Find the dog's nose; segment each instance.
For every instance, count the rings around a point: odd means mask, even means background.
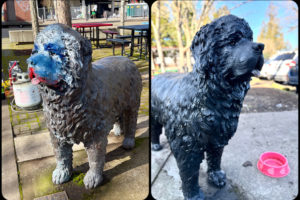
[[[254,50],[259,51],[263,51],[264,49],[264,44],[260,43],[254,43],[252,47],[253,47]]]

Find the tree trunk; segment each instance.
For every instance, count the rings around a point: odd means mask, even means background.
[[[183,47],[182,36],[182,31],[181,24],[182,26],[181,12],[180,14],[181,8],[181,2],[179,1],[174,1],[173,4],[173,11],[175,11],[175,19],[177,20],[174,20],[175,24],[176,31],[177,33],[177,37],[179,53],[179,64],[178,69],[181,73],[183,71],[183,67],[185,66],[184,46]]]
[[[151,57],[151,71],[154,70],[155,70],[154,58],[153,57],[153,52],[150,53]]]
[[[159,60],[161,61],[160,64],[161,72],[164,73],[165,71],[165,65],[163,53],[160,38],[160,1],[156,1],[156,23],[155,25],[151,19],[151,21],[152,29],[153,27],[154,39],[155,39],[158,53]]]
[[[186,52],[187,63],[188,71],[192,71],[193,69],[193,67],[191,61],[192,56],[191,53],[190,49],[189,48]]]
[[[125,0],[121,0],[120,6],[119,10],[120,9],[119,13],[120,11],[120,18],[121,26],[124,26],[125,24]],[[124,29],[121,29],[120,32],[121,35],[124,35]]]
[[[86,20],[87,22],[87,9],[86,5],[85,0],[82,0],[82,18]]]
[[[56,18],[57,22],[63,24],[67,25],[71,27],[72,26],[71,19],[71,15],[70,4],[69,0],[56,0],[55,3]]]
[[[38,20],[36,3],[37,4],[36,0],[30,0],[29,4],[30,3],[31,16],[32,24],[33,38],[35,39],[39,31],[39,27]]]

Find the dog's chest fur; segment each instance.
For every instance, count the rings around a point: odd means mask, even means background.
[[[91,123],[86,123],[89,118],[87,110],[88,106],[87,104],[87,100],[84,96],[80,95],[80,91],[77,92],[71,91],[75,93],[69,95],[63,95],[55,94],[54,90],[50,90],[45,88],[43,93],[42,91],[43,104],[45,117],[47,122],[47,127],[49,128],[50,132],[54,134],[58,139],[63,140],[67,142],[74,143],[78,143],[83,140],[84,134],[89,134],[89,131],[82,130],[83,125],[87,126]],[[89,130],[92,127],[90,127],[85,130]],[[50,91],[53,94],[49,95]],[[44,92],[48,90],[48,93]],[[83,134],[77,134],[81,132]]]
[[[171,81],[168,85],[172,85],[171,89],[164,88],[165,95],[160,99],[160,102],[153,102],[155,108],[159,103],[162,107],[157,113],[154,108],[155,117],[159,122],[165,126],[166,134],[170,141],[174,140],[177,136],[183,138],[183,142],[196,140],[202,144],[210,143],[216,146],[222,146],[226,145],[235,132],[237,127],[239,115],[242,107],[243,100],[249,88],[249,82],[245,82],[237,84],[232,87],[227,85],[219,85],[223,81],[211,80],[207,81],[202,77],[188,76]],[[173,92],[177,95],[172,95]]]

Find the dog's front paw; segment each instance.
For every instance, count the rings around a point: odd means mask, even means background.
[[[216,170],[218,171],[212,171],[208,172],[208,182],[213,185],[220,188],[225,186],[226,184],[226,176],[225,172],[221,170]]]
[[[94,172],[96,171],[89,170],[85,176],[83,182],[84,180],[85,187],[86,189],[90,189],[94,188],[99,185],[102,181],[103,179],[102,175],[99,175],[101,174]]]
[[[124,149],[130,150],[128,149],[133,149],[135,145],[135,138],[125,138],[122,145]]]
[[[155,151],[158,151],[162,149],[162,146],[159,144],[151,144],[151,149]]]
[[[57,168],[53,171],[52,176],[52,182],[55,184],[61,184],[65,182],[69,181],[70,177],[71,179],[72,172],[67,168]]]
[[[202,189],[199,189],[199,193],[196,195],[190,198],[186,197],[188,198],[185,198],[185,200],[204,200],[205,199],[205,195],[204,194],[201,190]]]

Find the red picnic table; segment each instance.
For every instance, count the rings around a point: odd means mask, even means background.
[[[73,26],[71,27],[75,27],[78,32],[84,36],[88,32],[90,33],[90,39],[91,41],[95,41],[96,39],[96,45],[97,47],[101,46],[99,44],[100,37],[99,39],[99,27],[104,26],[111,26],[114,24],[106,23],[75,23],[71,25]],[[89,28],[91,30],[87,31],[85,31],[85,28]],[[96,29],[96,38],[94,37],[95,35],[94,29],[95,31]]]

